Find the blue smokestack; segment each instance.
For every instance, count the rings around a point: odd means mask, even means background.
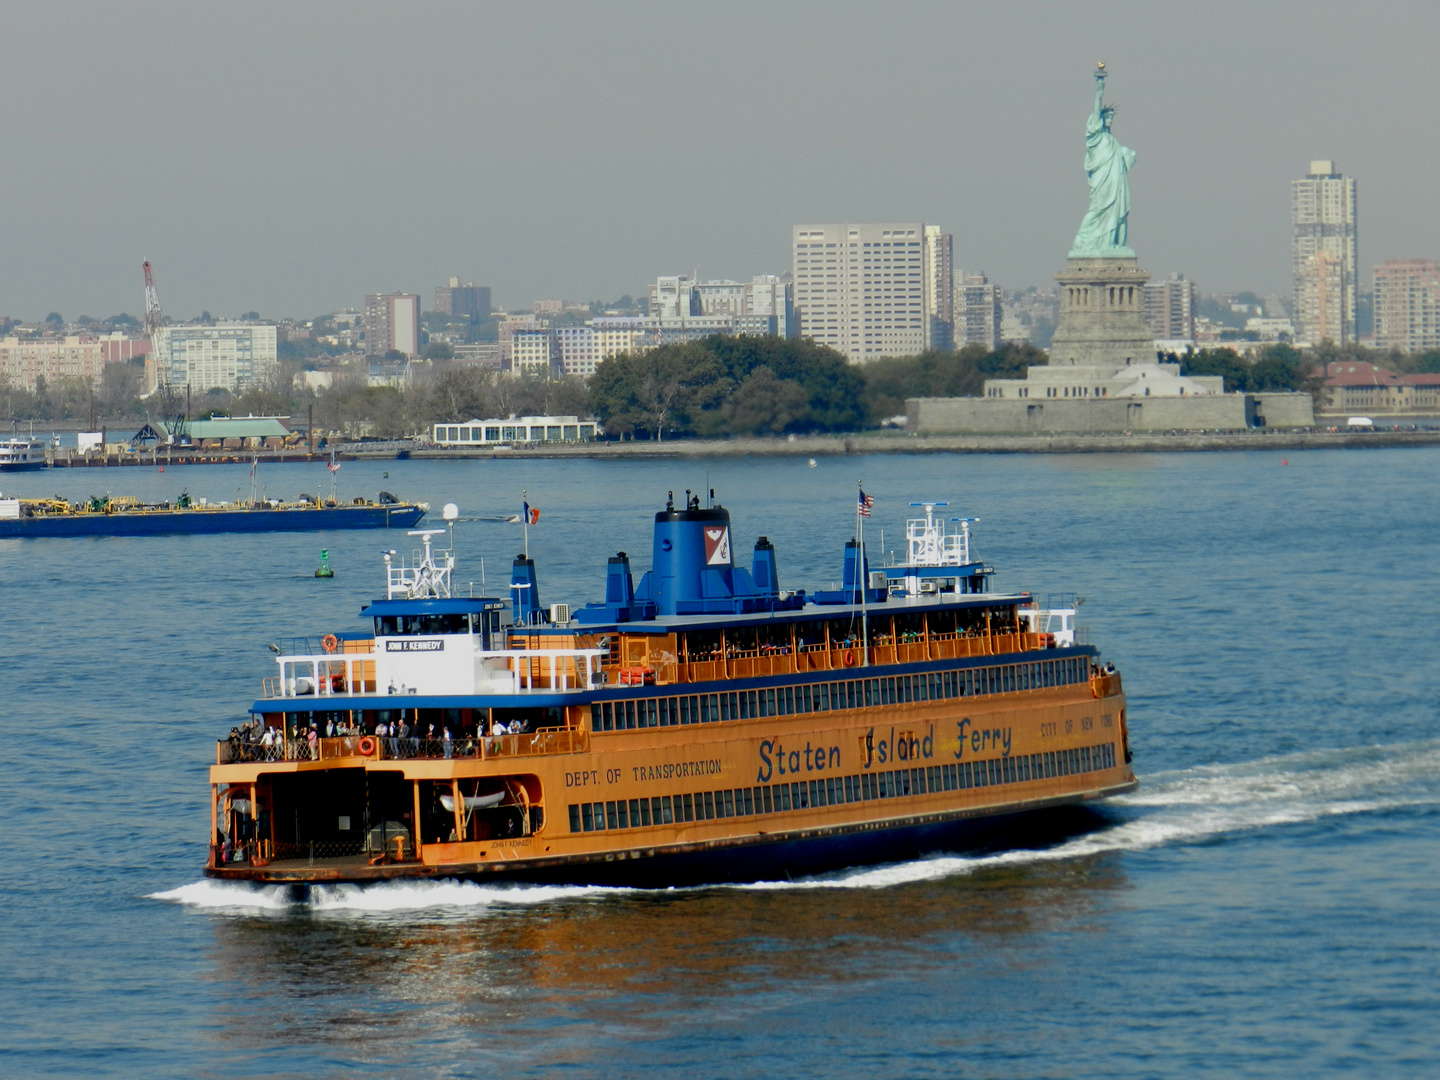
[[[628,608],[634,605],[634,593],[633,580],[627,553],[622,551],[608,560],[607,571],[605,605]]]
[[[534,560],[522,555],[516,556],[513,566],[510,587],[512,595],[513,619],[516,626],[537,624],[546,621],[541,608]]]
[[[774,547],[766,536],[761,536],[755,546],[751,572],[757,591],[762,595],[770,597],[779,597],[778,571]]]

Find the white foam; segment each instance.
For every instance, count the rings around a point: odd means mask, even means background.
[[[378,913],[447,909],[478,909],[498,905],[533,905],[629,893],[629,889],[595,886],[494,885],[448,880],[385,882],[364,886],[348,884],[312,888],[309,906],[316,912]]]
[[[202,880],[173,889],[151,894],[147,898],[178,903],[197,908],[239,911],[280,911],[294,906],[287,889],[282,886],[261,886],[240,882]]]

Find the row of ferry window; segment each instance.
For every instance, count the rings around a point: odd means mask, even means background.
[[[962,762],[936,766],[858,774],[807,781],[623,800],[568,805],[570,832],[575,833],[622,829],[802,810],[809,808],[1024,782],[1031,780],[1078,774],[1116,766],[1116,754],[1113,742],[1066,750]]]
[[[592,731],[607,731],[690,724],[851,709],[1028,690],[1083,682],[1089,678],[1089,658],[1075,657],[1058,660],[887,677],[721,693],[592,703]]]

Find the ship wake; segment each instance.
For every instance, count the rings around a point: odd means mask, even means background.
[[[1440,803],[1440,741],[1391,746],[1314,751],[1227,765],[1203,766],[1142,776],[1140,791],[1108,800],[1106,814],[1112,823],[1049,847],[962,855],[936,855],[904,863],[853,869],[793,882],[762,882],[740,887],[754,889],[883,888],[979,872],[991,868],[1084,858],[1116,852],[1137,852],[1166,846],[1207,841],[1268,828],[1316,821],[1328,817]]]
[[[1205,766],[1141,776],[1141,790],[1106,802],[1106,825],[1046,847],[970,854],[939,854],[907,862],[846,870],[816,877],[723,887],[750,890],[881,889],[972,874],[991,869],[1204,842],[1274,827],[1301,824],[1337,816],[1440,803],[1440,742],[1314,751],[1233,764]],[[313,886],[300,898],[289,887],[202,880],[149,897],[197,909],[244,914],[306,912],[315,915],[358,916],[422,912],[462,916],[497,907],[520,907],[602,899],[654,891],[600,886],[501,885],[451,881],[386,882],[369,885]]]

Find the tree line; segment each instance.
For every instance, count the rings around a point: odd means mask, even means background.
[[[1023,378],[1027,367],[1046,363],[1046,353],[1028,344],[1008,344],[994,350],[973,343],[953,352],[934,351],[853,365],[841,353],[808,340],[716,335],[697,342],[665,345],[640,355],[617,355],[602,361],[590,379],[519,376],[442,361],[413,366],[411,380],[404,387],[368,386],[364,373],[336,375],[332,386],[312,389],[304,382],[302,363],[282,361],[271,376],[240,392],[215,390],[190,398],[189,415],[277,415],[303,419],[313,408],[316,427],[351,437],[398,438],[427,432],[432,424],[517,415],[574,414],[598,418],[612,436],[649,439],[847,432],[872,428],[904,414],[906,398],[979,396],[989,378]],[[184,397],[143,396],[143,366],[133,362],[106,365],[98,388],[78,379],[38,384],[34,392],[0,385],[0,417],[7,419],[153,423],[185,412]],[[1186,375],[1221,375],[1226,391],[1316,391],[1325,361],[1364,360],[1399,371],[1440,371],[1440,352],[1409,355],[1327,345],[1303,352],[1280,343],[1246,358],[1226,349],[1203,349],[1158,357],[1179,364]]]

